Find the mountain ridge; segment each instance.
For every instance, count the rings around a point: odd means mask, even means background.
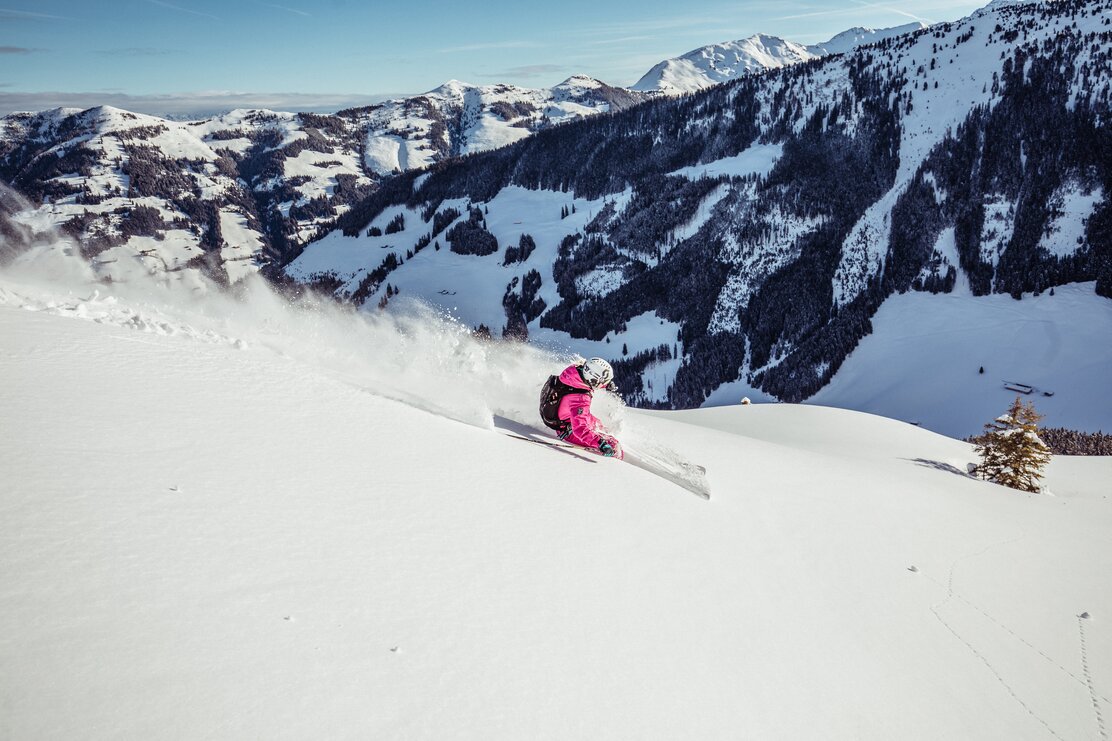
[[[367,124],[379,108],[353,109],[331,116],[243,110],[209,122],[161,123],[107,108],[96,114],[7,117],[0,155],[4,175],[41,206],[21,217],[65,225],[107,279],[126,280],[129,270],[205,271],[228,282],[261,268],[279,282],[308,283],[356,304],[386,305],[399,289],[449,310],[484,331],[583,344],[625,365],[634,403],[682,407],[703,404],[717,389],[739,382],[779,400],[805,399],[827,384],[860,339],[871,331],[871,318],[887,296],[907,291],[1033,294],[1070,282],[1090,283],[1102,297],[1112,293],[1106,163],[1099,158],[1108,105],[1108,33],[1100,24],[1107,0],[993,6],[964,19],[752,76],[677,98],[658,95],[636,106],[546,127],[510,145],[441,160],[422,171],[383,176],[366,166]],[[515,102],[508,87],[504,98],[472,107],[473,116],[441,121],[446,130],[497,116],[505,124],[532,119],[516,110],[506,119],[490,109]],[[600,90],[591,80],[572,77],[568,88]]]
[[[645,92],[659,92],[671,95],[689,93],[736,79],[741,76],[778,68],[834,54],[845,53],[864,45],[875,43],[927,28],[927,23],[916,22],[900,26],[881,29],[855,27],[842,32],[822,44],[802,45],[777,36],[760,33],[742,39],[703,46],[677,57],[660,62],[629,88]]]

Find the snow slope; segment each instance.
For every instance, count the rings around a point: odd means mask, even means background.
[[[715,491],[709,503],[619,461],[579,458],[492,432],[495,416],[531,423],[539,380],[564,360],[527,347],[477,342],[451,322],[421,312],[362,315],[308,302],[288,306],[245,278],[236,297],[213,293],[200,300],[179,284],[145,290],[136,282],[106,287],[57,252],[41,251],[52,270],[48,282],[24,264],[0,273],[0,471],[0,736],[11,738],[552,738],[1099,739],[1112,706],[1112,594],[1109,590],[1112,460],[1056,458],[1048,481],[1055,496],[1021,495],[962,475],[970,446],[903,423],[869,415],[810,406],[766,405],[652,414],[601,404],[625,442],[658,441],[707,465]]]
[[[391,253],[403,262],[368,299],[369,306],[385,293],[387,283],[401,290],[403,296],[415,296],[473,328],[482,323],[497,333],[507,322],[502,300],[510,283],[536,269],[548,271],[558,255],[560,242],[566,235],[585,228],[609,200],[622,209],[629,197],[628,192],[602,199],[577,198],[566,193],[509,186],[483,206],[487,228],[498,240],[500,252],[482,257],[452,253],[446,237],[450,225],[435,237],[442,249],[428,248],[407,257],[408,248],[420,237],[430,233],[430,226],[421,217],[421,209],[395,205],[386,209],[370,223],[381,230],[400,213],[405,219],[405,228],[395,233],[351,238],[335,231],[311,245],[285,269],[293,279],[305,282],[326,274],[340,280],[343,292],[354,292],[362,279]],[[678,326],[658,318],[654,313],[611,332],[598,342],[575,340],[580,353],[605,355],[626,344],[631,354],[659,345],[661,336],[675,337]],[[529,323],[530,340],[548,347],[567,348],[573,343],[567,333],[540,327],[538,318]],[[526,261],[504,265],[505,248],[517,245],[523,233],[534,238],[537,248]],[[767,166],[775,147],[760,147],[751,158],[733,158],[725,165],[753,170]],[[550,308],[561,301],[554,281],[544,280],[538,295]],[[468,220],[466,199],[451,199],[440,204],[439,212],[453,207],[462,214],[454,223]],[[608,291],[625,281],[619,271],[602,268]],[[563,206],[576,211],[561,219]],[[700,171],[712,169],[720,163],[699,166]]]

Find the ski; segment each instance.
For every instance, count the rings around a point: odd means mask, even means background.
[[[577,455],[577,457],[592,456],[603,457],[599,452],[580,446],[576,446],[557,439],[547,439],[536,437],[532,437],[516,433],[503,430],[497,430],[500,434],[528,442],[549,447],[553,447],[574,454],[582,454],[582,456]]]
[[[702,466],[684,461],[667,461],[659,457],[641,451],[631,450],[623,445],[624,457],[622,461],[672,483],[705,500],[710,500],[710,489],[706,479],[706,469]],[[570,453],[604,457],[600,452],[557,439],[529,435],[496,428],[497,433],[536,444],[556,448]]]
[[[710,500],[710,489],[706,477],[706,467],[684,461],[666,461],[641,451],[625,448],[625,461],[639,468],[671,482],[705,500]]]

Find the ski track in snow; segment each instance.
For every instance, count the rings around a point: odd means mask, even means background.
[[[25,253],[13,274],[16,280],[0,282],[0,303],[153,335],[172,336],[244,350],[257,345],[286,360],[303,365],[307,373],[323,374],[360,392],[390,400],[439,417],[483,429],[492,429],[496,414],[524,424],[535,423],[539,380],[567,365],[572,357],[533,346],[479,341],[462,324],[416,301],[398,313],[352,312],[323,300],[299,308],[288,304],[257,278],[246,279],[233,298],[199,278],[187,285],[152,275],[135,276],[127,284],[100,285],[74,251],[45,246]],[[620,399],[612,394],[598,394],[594,410],[611,433],[673,467],[683,467],[684,458],[649,435],[629,418]],[[153,344],[139,337],[115,335],[119,341]],[[536,387],[519,385],[519,377],[537,378]],[[692,485],[671,481],[685,489]]]

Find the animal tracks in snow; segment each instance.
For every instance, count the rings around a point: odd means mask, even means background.
[[[1109,738],[1100,704],[1101,699],[1106,703],[1110,702],[1096,692],[1090,671],[1085,631],[1086,624],[1091,618],[1088,612],[1084,612],[1077,616],[1079,635],[1080,655],[1083,677],[1088,690],[1095,717],[1097,727],[1100,738],[1105,740]]]
[[[939,623],[972,653],[990,672],[996,680],[1023,709],[1036,720],[1055,738],[1063,738],[1039,713],[1021,697],[1016,688],[1005,678],[1005,674],[975,642],[974,638],[965,635],[943,616],[943,609],[948,603],[958,602],[985,619],[998,630],[1014,639],[1075,682],[1085,687],[1094,710],[1100,738],[1106,741],[1108,737],[1102,714],[1101,703],[1112,705],[1112,701],[1096,691],[1089,668],[1085,644],[1085,623],[1088,617],[1077,616],[1081,641],[1081,656],[1082,676],[1078,676],[1007,625],[955,590],[954,585],[955,572],[960,563],[1022,540],[1026,534],[1021,535],[989,545],[979,551],[958,557],[951,563],[945,584],[925,573],[925,576],[946,590],[946,597],[930,606],[930,610]]]

